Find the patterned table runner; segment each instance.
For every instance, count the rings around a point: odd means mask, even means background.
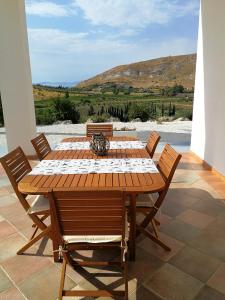
[[[90,143],[88,142],[64,142],[56,145],[54,149],[55,151],[62,150],[89,150],[90,148]],[[110,141],[110,149],[142,149],[146,146],[140,141]]]
[[[159,173],[152,159],[146,158],[127,158],[123,159],[88,159],[54,160],[43,160],[28,174],[33,175],[49,175],[80,174],[105,173]]]

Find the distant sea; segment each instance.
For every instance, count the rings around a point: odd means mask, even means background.
[[[71,87],[76,85],[80,82],[78,81],[74,81],[76,82],[43,82],[33,83],[35,84],[39,84],[45,86],[57,87],[60,86],[67,87]]]

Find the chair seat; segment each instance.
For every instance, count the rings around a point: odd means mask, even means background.
[[[32,203],[30,208],[27,213],[30,214],[38,214],[45,213],[49,212],[50,206],[49,207],[49,202],[48,198],[47,198],[42,195],[38,195]]]
[[[122,236],[120,235],[64,235],[63,238],[66,244],[67,243],[104,243],[117,242],[121,242],[122,238]],[[129,224],[126,220],[125,236],[125,240],[128,241],[129,239]]]
[[[153,206],[155,202],[155,200],[151,194],[139,194],[137,198],[136,205],[136,207],[149,207],[149,208]]]

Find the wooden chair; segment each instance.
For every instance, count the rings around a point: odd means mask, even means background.
[[[52,151],[50,146],[48,142],[48,141],[43,133],[42,133],[35,138],[31,140],[31,142],[35,150],[40,161],[44,159],[47,155],[49,153]]]
[[[18,189],[18,184],[21,179],[32,170],[30,165],[22,149],[19,147],[14,150],[3,157],[0,158],[0,161],[4,169],[21,204],[25,210],[28,216],[30,217],[34,224],[35,229],[28,243],[21,248],[21,249],[17,251],[17,254],[23,254],[26,250],[43,237],[46,236],[51,237],[51,230],[50,226],[46,226],[43,221],[50,215],[49,208],[49,203],[48,199],[43,196],[37,196],[30,206],[29,202],[27,200],[27,195],[22,194]],[[42,232],[36,236],[38,229]]]
[[[52,229],[54,237],[59,246],[59,258],[63,256],[63,262],[58,300],[65,296],[99,297],[101,296],[110,297],[115,295],[124,297],[124,299],[128,299],[128,283],[127,279],[126,244],[128,234],[124,196],[122,192],[114,191],[63,191],[59,189],[55,189],[49,195]],[[85,266],[104,266],[116,264],[122,268],[124,277],[125,287],[125,291],[110,291],[104,284],[99,281],[101,290],[94,290],[90,291],[84,290],[64,290],[64,284],[67,264],[69,264],[75,269],[81,268]],[[77,250],[90,249],[88,250],[102,249],[104,252],[111,248],[115,248],[120,249],[120,258],[118,262],[82,261],[76,261],[71,257],[71,253]]]
[[[151,158],[153,158],[153,156],[155,152],[157,146],[161,137],[160,136],[156,131],[154,131],[151,133],[146,146],[146,150],[147,150]]]
[[[182,156],[175,151],[171,146],[167,144],[164,149],[157,164],[157,167],[162,176],[165,181],[165,187],[162,191],[158,193],[158,196],[155,201],[150,194],[139,195],[137,199],[137,203],[136,208],[137,212],[142,212],[145,216],[144,220],[139,224],[136,225],[137,231],[137,235],[142,233],[149,238],[155,242],[167,251],[172,251],[169,247],[160,240],[158,232],[156,226],[160,224],[155,218],[165,198],[167,193],[174,174],[178,164]],[[150,222],[153,227],[154,236],[147,228]]]
[[[97,133],[101,133],[107,137],[112,137],[113,135],[113,125],[111,124],[106,124],[102,123],[104,124],[87,124],[86,127],[86,135],[87,137],[91,137],[93,134]]]

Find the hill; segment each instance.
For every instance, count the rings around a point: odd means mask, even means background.
[[[196,54],[188,54],[190,55],[171,56],[154,59],[130,64],[126,65],[121,65],[113,68],[91,78],[81,82],[76,86],[80,88],[85,88],[89,86],[100,86],[110,82],[115,84],[133,86],[131,87],[138,88],[161,87],[172,86],[175,84],[183,85],[186,88],[190,88],[194,87],[195,74]]]

